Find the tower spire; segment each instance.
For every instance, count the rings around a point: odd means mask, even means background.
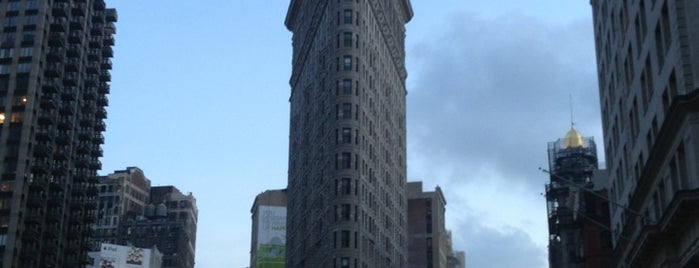
[[[570,114],[570,118],[571,128],[575,128],[574,127],[575,122],[574,124],[573,107],[572,94],[573,93],[569,94],[569,102]]]

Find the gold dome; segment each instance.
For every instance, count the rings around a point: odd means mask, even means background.
[[[563,147],[564,149],[574,147],[572,148],[579,147],[585,147],[585,142],[580,132],[571,127],[571,128],[567,133],[564,139],[563,143]]]

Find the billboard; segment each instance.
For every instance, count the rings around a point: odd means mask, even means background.
[[[152,250],[134,247],[123,246],[103,243],[101,246],[101,251],[93,255],[94,261],[94,265],[91,267],[100,268],[159,268],[159,265],[151,265],[159,263],[159,261],[152,262]]]
[[[286,223],[286,207],[266,206],[260,206],[258,209],[258,225],[257,268],[284,268],[285,264]]]

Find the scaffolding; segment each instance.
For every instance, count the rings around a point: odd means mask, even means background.
[[[547,208],[549,231],[549,259],[550,267],[563,267],[570,268],[583,267],[584,262],[582,228],[579,216],[583,215],[585,204],[586,194],[583,189],[592,187],[592,180],[593,172],[598,169],[596,147],[594,141],[591,137],[583,138],[575,131],[577,141],[571,144],[569,136],[548,144],[548,150],[550,177],[549,183],[545,185],[546,191]]]

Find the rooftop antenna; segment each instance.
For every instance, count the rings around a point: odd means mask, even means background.
[[[573,109],[572,93],[570,94],[569,95],[569,100],[570,112],[571,128],[574,128],[574,124]]]

